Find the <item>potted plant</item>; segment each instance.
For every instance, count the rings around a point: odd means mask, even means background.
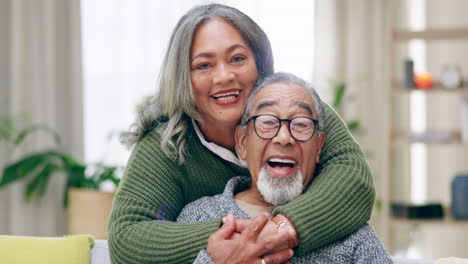
[[[0,189],[19,180],[28,180],[24,194],[25,201],[29,201],[35,197],[42,197],[45,193],[52,174],[60,172],[66,177],[63,202],[64,207],[68,207],[68,230],[69,234],[90,233],[102,239],[107,238],[107,220],[112,201],[113,193],[98,192],[102,182],[110,181],[117,187],[120,181],[118,174],[123,168],[116,166],[108,166],[101,163],[93,164],[85,164],[69,154],[54,149],[50,149],[27,154],[6,165],[2,170],[0,181]],[[0,118],[0,141],[8,145],[8,151],[12,156],[18,146],[31,134],[40,131],[44,131],[52,136],[57,147],[60,143],[60,137],[56,132],[47,126],[40,124],[28,124],[20,129],[13,118]]]
[[[333,89],[333,96],[332,107],[337,111],[340,116],[342,116],[343,106],[343,100],[344,100],[347,89],[347,85],[345,82],[335,81],[331,81],[331,85]],[[349,130],[353,133],[354,133],[360,130],[360,122],[357,120],[350,120],[352,121],[347,121],[346,124]]]

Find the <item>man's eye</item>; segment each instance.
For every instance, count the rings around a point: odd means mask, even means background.
[[[300,128],[307,128],[309,125],[310,124],[302,123],[295,123],[294,126]]]
[[[307,122],[296,122],[295,124],[294,122],[292,129],[298,132],[304,132],[308,131],[313,127],[311,123]]]
[[[244,57],[240,56],[236,56],[232,58],[232,60],[234,63],[238,63],[244,61],[245,59]]]
[[[271,121],[263,121],[262,124],[263,127],[276,127],[278,123],[279,122]]]

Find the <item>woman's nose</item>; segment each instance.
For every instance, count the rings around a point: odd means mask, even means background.
[[[234,73],[228,65],[223,64],[219,64],[216,71],[215,70],[215,74],[213,77],[213,82],[216,84],[220,84],[227,83],[231,81],[235,78],[235,74]]]

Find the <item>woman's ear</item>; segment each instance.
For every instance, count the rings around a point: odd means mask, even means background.
[[[236,146],[236,150],[239,156],[242,160],[245,160],[246,158],[246,141],[247,137],[246,136],[246,132],[241,125],[238,125],[236,128],[235,134]]]

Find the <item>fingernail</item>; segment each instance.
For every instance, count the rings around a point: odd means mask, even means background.
[[[258,227],[258,225],[256,223],[253,229],[253,231],[257,231]]]
[[[289,249],[289,255],[290,259],[294,254],[294,251],[291,249]]]
[[[223,217],[222,220],[223,223],[226,223],[227,222],[227,218],[225,217]]]

